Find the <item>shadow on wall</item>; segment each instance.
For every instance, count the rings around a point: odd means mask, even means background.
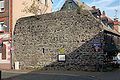
[[[103,32],[100,32],[100,33],[94,36],[91,40],[87,41],[86,40],[84,41],[80,41],[84,43],[83,44],[73,51],[71,53],[67,54],[66,55],[66,61],[64,62],[60,62],[56,61],[51,63],[52,64],[46,65],[42,68],[41,69],[38,67],[34,68],[37,70],[32,69],[34,70],[26,74],[19,75],[12,77],[7,78],[4,80],[34,80],[32,79],[39,80],[47,80],[47,76],[49,76],[49,80],[58,79],[56,80],[61,80],[60,77],[65,79],[66,80],[68,79],[63,77],[65,77],[65,75],[63,76],[53,76],[52,74],[48,75],[42,75],[41,73],[41,76],[33,75],[32,73],[36,72],[36,74],[39,74],[39,72],[43,71],[41,70],[46,71],[62,71],[60,72],[65,71],[72,71],[70,70],[75,71],[73,70],[77,71],[84,70],[95,71],[96,61],[96,52],[93,46],[93,43],[102,43],[102,45],[99,50],[98,53],[98,57],[99,69],[103,68],[101,67],[103,63],[104,58],[103,49],[104,44],[103,41],[104,43],[103,38]],[[76,76],[70,78],[72,80],[77,80],[75,79],[79,80],[77,78],[77,76],[75,77]]]
[[[92,39],[88,41],[83,41],[85,40],[81,41],[84,43],[82,45],[70,53],[68,54],[66,54],[66,61],[64,62],[60,62],[56,61],[48,65],[47,65],[40,70],[75,70],[80,71],[78,70],[91,71],[95,71],[96,61],[96,52],[93,46],[93,43],[103,43],[102,38],[102,34],[104,33],[100,33],[97,35],[93,37],[95,38],[92,38]],[[103,46],[101,46],[99,50],[99,58],[98,56],[99,60],[99,64],[101,65],[103,64],[102,61],[104,60],[103,55]],[[39,67],[38,68],[39,70]]]

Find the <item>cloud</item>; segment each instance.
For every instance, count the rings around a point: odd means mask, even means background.
[[[87,4],[91,6],[96,5],[98,7],[106,7],[113,3],[115,0],[96,0],[92,1],[93,2],[89,4]]]
[[[92,2],[87,4],[90,6],[91,6],[95,5],[97,8],[101,8],[99,9],[103,11],[104,10],[105,10],[107,14],[108,17],[114,18],[115,13],[115,9],[117,9],[118,10],[117,15],[119,18],[120,20],[120,9],[119,11],[120,5],[120,1],[118,0],[93,0],[95,1],[92,0]],[[110,4],[116,4],[114,6]],[[119,1],[119,6],[118,4]]]

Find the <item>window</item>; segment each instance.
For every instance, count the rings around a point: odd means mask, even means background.
[[[107,33],[104,33],[104,40],[106,44],[107,41]]]
[[[68,9],[72,9],[72,2],[68,2],[68,6],[69,4]]]
[[[48,1],[48,7],[49,5],[49,0]]]
[[[1,56],[0,54],[0,59],[5,60],[6,58],[6,46],[7,45],[3,44],[3,40],[2,43],[0,45],[0,52]]]
[[[41,0],[41,3],[43,3],[43,0]]]
[[[7,45],[3,44],[2,51],[2,60],[5,60],[6,58],[6,46]]]
[[[48,0],[45,0],[45,5],[48,6]]]
[[[112,44],[114,41],[114,37],[115,36],[111,35],[111,40]]]
[[[3,12],[4,10],[4,0],[0,0],[0,12]]]
[[[4,22],[0,22],[0,31],[1,33],[4,32]]]
[[[38,10],[38,15],[40,15],[40,10]]]
[[[45,50],[43,47],[43,52],[44,54]]]

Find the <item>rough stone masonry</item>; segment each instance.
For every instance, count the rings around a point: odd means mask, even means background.
[[[20,18],[17,22],[15,26],[14,37],[14,62],[17,61],[21,62],[20,63],[20,68],[22,69],[26,69],[33,68],[43,70],[90,70],[94,71],[95,70],[96,60],[96,52],[93,46],[93,43],[103,43],[104,45],[103,40],[104,38],[102,30],[100,27],[101,26],[102,26],[93,16],[90,12],[85,10],[80,14],[77,13],[77,10],[70,10],[66,11],[60,11],[42,15],[37,16],[33,16],[22,18]],[[64,53],[66,56],[66,61],[64,62],[59,62],[58,59],[58,54],[62,54],[60,52],[60,49],[64,49]],[[99,61],[99,64],[102,64],[102,59],[103,59],[101,54],[103,53],[103,44],[100,48],[98,57]]]

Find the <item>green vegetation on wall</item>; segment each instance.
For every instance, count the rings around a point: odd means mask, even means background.
[[[78,12],[76,13],[81,14],[82,12],[82,7],[84,6],[81,6],[77,8],[77,9]]]

